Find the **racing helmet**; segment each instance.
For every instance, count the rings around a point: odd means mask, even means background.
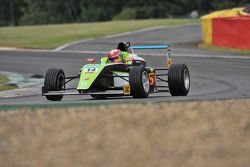
[[[111,50],[108,54],[108,56],[109,62],[113,62],[116,63],[120,62],[122,58],[122,54],[121,50],[117,49],[113,49],[115,50]]]

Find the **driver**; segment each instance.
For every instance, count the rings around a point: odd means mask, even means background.
[[[122,49],[117,49],[111,50],[112,51],[108,52],[107,58],[108,56],[108,62],[111,63],[125,63],[129,60],[127,59],[133,59],[145,62],[145,60],[137,55],[132,48],[128,47],[130,46],[130,43],[125,46],[125,44],[121,43],[118,45],[118,48],[120,48]],[[119,47],[120,44],[121,46],[123,44],[123,47],[127,47],[127,49],[125,49],[121,47]],[[127,50],[125,51],[122,50]]]
[[[121,50],[117,49],[113,49],[115,50],[111,50],[108,54],[108,56],[109,62],[114,63],[122,63],[123,61],[123,52],[122,54]]]

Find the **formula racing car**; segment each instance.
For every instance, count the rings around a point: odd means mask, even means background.
[[[131,96],[134,98],[146,98],[149,94],[154,93],[168,92],[173,96],[185,96],[188,94],[190,87],[190,76],[188,68],[185,64],[173,64],[170,54],[171,54],[171,49],[170,45],[144,46],[131,46],[129,42],[125,43],[121,42],[118,45],[117,49],[112,51],[109,56],[102,57],[99,63],[97,63],[95,58],[88,58],[88,64],[86,64],[81,68],[80,73],[75,76],[65,77],[64,71],[61,69],[54,68],[47,71],[45,75],[44,85],[42,88],[42,95],[46,97],[49,100],[56,101],[60,101],[64,95],[89,95],[96,99],[103,99],[108,97],[127,96]],[[135,53],[135,51],[141,49],[162,49],[166,50],[166,67],[156,68],[148,67],[146,61]],[[115,62],[110,61],[113,56],[118,53],[123,56],[121,61]],[[78,82],[73,88],[68,87],[69,82],[75,80]]]

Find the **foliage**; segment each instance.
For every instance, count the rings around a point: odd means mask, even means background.
[[[202,14],[215,10],[247,5],[248,0],[237,1],[233,0],[225,0],[223,1],[217,0],[210,1],[204,0],[142,0],[92,0],[19,0],[0,0],[0,26],[7,25],[15,25],[50,24],[62,23],[77,22],[86,22],[115,20],[134,19],[160,18],[179,17],[186,16],[194,10],[195,10]]]
[[[120,13],[112,18],[114,19],[112,20],[131,20],[136,19],[136,10],[132,8],[124,8],[121,13]]]
[[[6,76],[2,74],[0,74],[0,84],[4,84],[8,82],[9,81],[7,76]]]
[[[19,21],[23,14],[22,8],[25,8],[26,6],[24,0],[1,0],[0,3],[0,26],[5,25],[17,25]]]

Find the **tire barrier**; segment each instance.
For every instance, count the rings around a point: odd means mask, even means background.
[[[250,49],[250,30],[249,32],[250,26],[250,6],[249,6],[245,8],[237,8],[219,11],[214,12],[208,15],[201,17],[201,24],[203,36],[203,43],[207,45],[212,45],[222,47],[226,47],[244,49]]]

